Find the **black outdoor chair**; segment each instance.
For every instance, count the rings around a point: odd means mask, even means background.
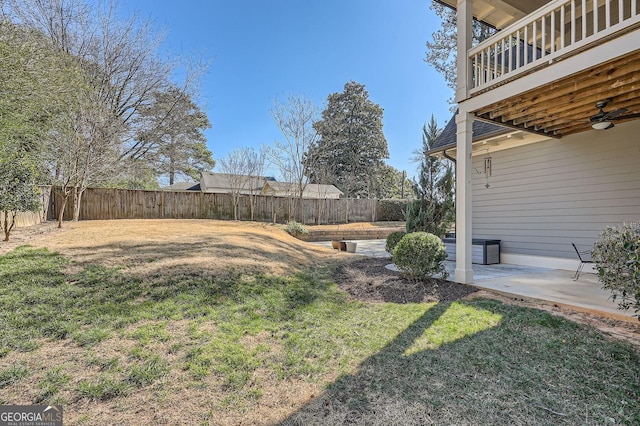
[[[573,248],[574,248],[579,259],[580,263],[576,272],[572,278],[575,281],[577,281],[582,273],[585,264],[593,264],[593,261],[591,259],[592,251],[588,250],[583,251],[579,251],[575,244],[572,243]],[[588,256],[588,259],[582,257],[584,256]]]

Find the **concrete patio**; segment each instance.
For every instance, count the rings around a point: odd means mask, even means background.
[[[617,309],[617,304],[609,299],[610,293],[601,288],[597,278],[594,274],[586,273],[582,274],[577,282],[572,280],[573,271],[551,269],[507,264],[487,265],[473,264],[474,285],[480,288],[505,294],[548,301],[563,305],[571,306],[581,310],[598,312],[609,317],[630,321],[637,321],[632,315],[632,311],[624,311]],[[390,258],[389,254],[384,249],[386,240],[357,240],[357,247],[356,254],[372,257]],[[445,262],[451,276],[455,267],[455,262]],[[331,242],[319,242],[314,244],[331,247]]]

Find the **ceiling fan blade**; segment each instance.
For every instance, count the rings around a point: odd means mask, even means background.
[[[640,118],[640,113],[631,113],[633,114],[622,115],[615,117],[615,120],[623,120],[633,118]]]
[[[589,120],[592,122],[597,122],[601,121],[605,118],[607,114],[603,112],[601,112],[593,116],[591,116]]]
[[[603,119],[604,120],[608,120],[615,119],[619,116],[629,111],[625,108],[621,108],[609,112],[604,114]]]

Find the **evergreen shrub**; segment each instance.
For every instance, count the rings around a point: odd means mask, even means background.
[[[394,250],[393,255],[393,259],[395,264],[401,272],[411,278],[419,280],[425,280],[433,277],[434,275],[439,274],[441,278],[446,279],[448,274],[444,265],[444,261],[447,255],[444,244],[440,238],[432,234],[424,232],[414,232],[406,235],[399,241]]]

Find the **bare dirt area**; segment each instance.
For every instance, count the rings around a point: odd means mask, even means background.
[[[334,272],[334,278],[339,287],[346,291],[353,299],[370,302],[414,303],[431,302],[445,302],[480,297],[496,299],[508,304],[544,310],[579,323],[590,325],[615,338],[624,340],[640,348],[640,322],[636,323],[604,317],[594,313],[584,312],[554,303],[505,295],[478,289],[472,286],[434,279],[424,282],[414,282],[406,279],[396,272],[390,270],[384,267],[389,263],[389,259],[375,258],[367,258],[340,265]]]

